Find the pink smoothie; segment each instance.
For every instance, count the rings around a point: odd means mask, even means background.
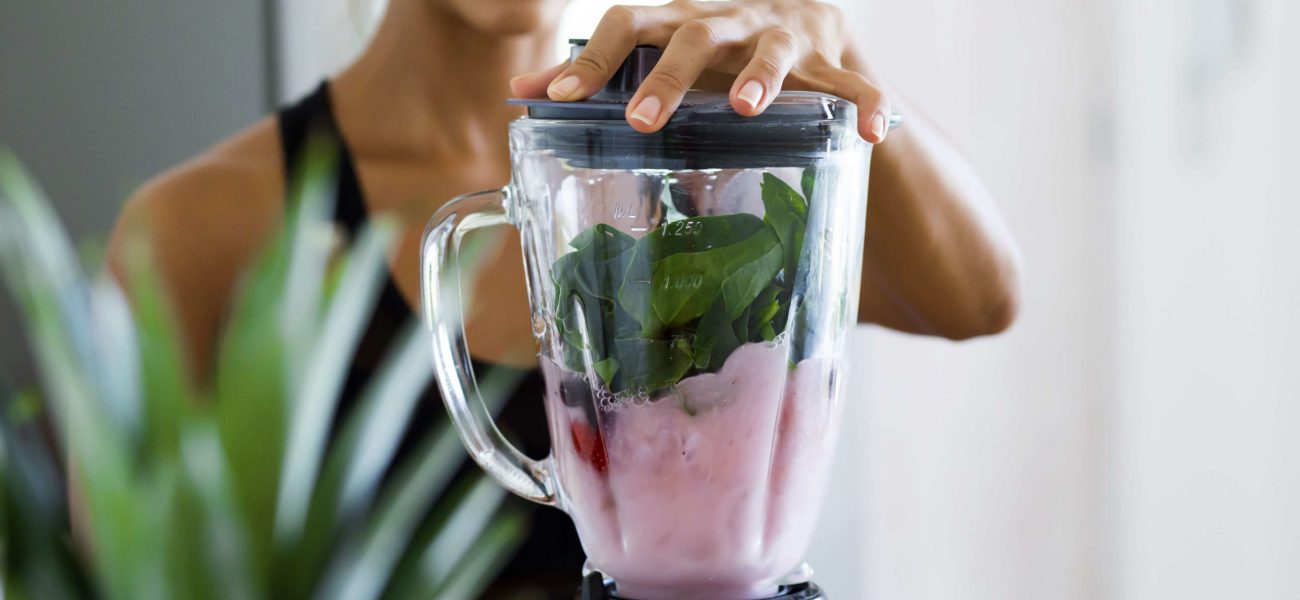
[[[672,392],[632,401],[607,399],[594,412],[565,405],[560,388],[564,379],[581,377],[545,360],[548,401],[562,504],[574,519],[591,567],[613,578],[620,594],[640,600],[680,599],[751,600],[773,595],[782,579],[801,565],[821,502],[837,428],[835,379],[830,359],[808,359],[790,369],[786,345],[753,342],[736,349],[719,372],[682,379]],[[593,412],[599,428],[590,427]]]

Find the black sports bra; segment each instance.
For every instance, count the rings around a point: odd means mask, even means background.
[[[526,508],[531,517],[531,533],[483,597],[488,599],[521,592],[542,592],[551,599],[572,599],[579,583],[584,556],[572,523],[562,511],[539,506],[512,496],[507,501]],[[339,131],[333,110],[328,82],[323,82],[312,94],[278,112],[278,126],[284,152],[285,173],[290,173],[311,134],[327,135],[336,141],[339,154],[336,175],[337,202],[334,218],[343,233],[354,234],[368,216],[352,155]],[[389,275],[377,305],[351,363],[343,392],[339,415],[346,415],[408,320],[416,317]],[[543,406],[544,386],[538,370],[528,371],[508,401],[499,420],[503,430],[530,456],[543,456],[549,449],[549,439]],[[423,395],[401,444],[395,465],[411,454],[420,440],[447,418],[435,386],[431,385]],[[478,467],[466,458],[457,475],[462,477]],[[489,365],[475,363],[475,372],[480,372]]]

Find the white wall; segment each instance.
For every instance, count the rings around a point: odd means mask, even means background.
[[[867,463],[865,596],[877,598],[1097,598],[1101,517],[1099,431],[1113,383],[1109,361],[1113,315],[1109,208],[1115,204],[1104,184],[1106,97],[1096,91],[1099,58],[1088,52],[1099,40],[1089,2],[1021,2],[1014,0],[877,0],[847,7],[858,39],[882,74],[921,111],[939,123],[985,176],[1023,249],[1026,272],[1023,312],[1013,331],[1003,337],[960,345],[871,329],[865,430]]]
[[[335,73],[349,62],[362,47],[376,20],[375,15],[386,5],[386,0],[272,0],[277,3],[278,41],[280,46],[281,100],[287,102],[300,97],[314,88],[322,78]]]
[[[1300,444],[1300,290],[1300,195],[1295,180],[1300,160],[1300,41],[1294,36],[1300,8],[1294,0],[1226,1],[1141,0],[1114,4],[1119,54],[1130,58],[1117,64],[1115,79],[1122,94],[1118,141],[1118,268],[1118,393],[1113,421],[1112,486],[1116,521],[1115,592],[1121,598],[1300,598]]]
[[[868,576],[870,596],[894,598],[1156,598],[1300,598],[1300,478],[1297,474],[1300,385],[1300,264],[1300,195],[1296,189],[1300,46],[1292,32],[1300,7],[1286,0],[1157,0],[1099,3],[1080,0],[1043,3],[879,0],[853,12],[864,40],[888,75],[951,131],[995,189],[1025,250],[1028,270],[1026,311],[1014,332],[998,340],[962,346],[873,333],[868,450]]]

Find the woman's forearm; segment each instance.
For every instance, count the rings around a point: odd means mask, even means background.
[[[893,107],[906,115],[907,123],[874,149],[869,192],[868,218],[859,319],[904,331],[962,339],[1001,332],[1011,325],[1019,307],[1019,252],[989,193],[970,165],[932,124],[894,96]]]

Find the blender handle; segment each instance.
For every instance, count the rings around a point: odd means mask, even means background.
[[[421,284],[424,321],[431,334],[435,375],[453,424],[470,455],[485,471],[512,492],[528,500],[551,506],[556,504],[552,458],[534,461],[518,450],[501,434],[483,400],[471,366],[470,357],[465,341],[463,317],[461,307],[461,280],[458,270],[461,241],[468,231],[499,225],[514,225],[509,216],[512,191],[508,187],[464,195],[451,200],[434,214],[425,230],[421,248]]]

